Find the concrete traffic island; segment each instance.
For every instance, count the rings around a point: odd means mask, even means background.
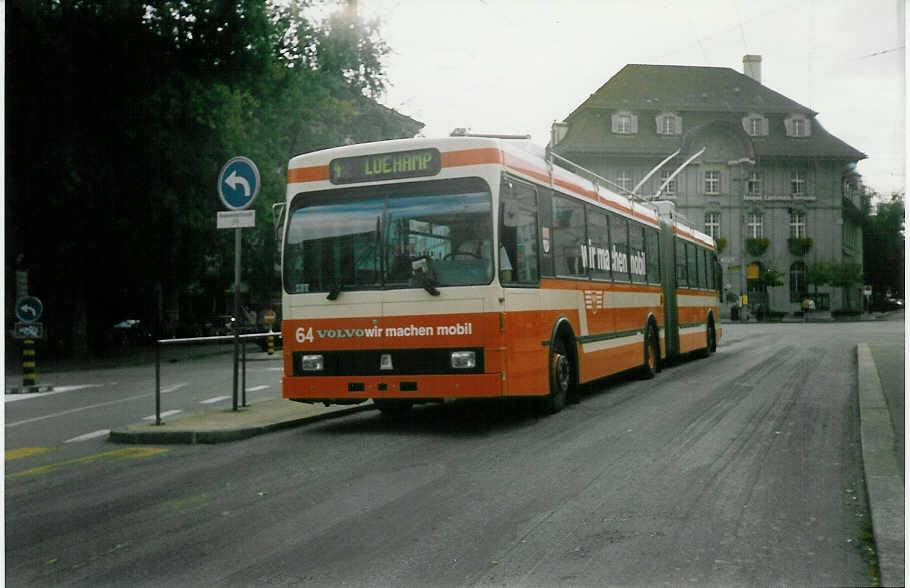
[[[177,416],[160,424],[138,423],[110,432],[109,440],[120,443],[163,444],[186,444],[231,442],[286,428],[297,426],[310,422],[376,408],[370,402],[353,406],[325,406],[321,404],[306,404],[280,398],[253,403],[234,412],[231,408]]]

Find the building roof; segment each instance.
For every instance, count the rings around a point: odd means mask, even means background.
[[[572,112],[565,120],[570,126],[567,136],[555,147],[558,153],[617,153],[647,156],[670,153],[682,144],[679,136],[662,136],[648,130],[647,124],[641,124],[638,135],[614,135],[610,130],[610,111],[625,110],[647,116],[661,112],[674,112],[683,116],[683,133],[711,120],[722,120],[737,124],[747,113],[758,113],[768,117],[772,125],[769,136],[751,138],[756,156],[810,156],[854,160],[865,159],[865,155],[826,131],[815,117],[816,112],[770,89],[753,79],[730,68],[714,67],[628,64],[624,67]],[[801,114],[812,120],[812,136],[804,138],[786,137],[783,126],[783,117],[790,114]]]

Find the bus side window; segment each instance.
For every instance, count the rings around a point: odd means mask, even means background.
[[[545,188],[538,188],[538,206],[539,220],[541,228],[540,259],[540,272],[542,276],[552,277],[555,275],[554,268],[552,233],[553,220],[552,213],[552,191]]]
[[[656,284],[660,284],[660,267],[659,244],[659,233],[655,230],[649,228],[645,230],[645,249],[647,272],[647,278],[649,283]]]
[[[688,270],[688,282],[690,287],[697,288],[699,284],[698,275],[697,250],[695,246],[691,243],[685,243],[686,253],[686,259]]]
[[[633,282],[642,283],[647,281],[647,254],[645,250],[644,235],[644,227],[635,222],[630,222],[630,239],[629,243],[630,251],[630,268]]]
[[[607,216],[602,212],[589,207],[587,217],[587,237],[586,245],[582,248],[586,255],[582,256],[586,259],[588,271],[591,278],[603,280],[610,280],[611,276],[610,269],[609,232]]]
[[[501,212],[499,259],[501,282],[535,284],[539,281],[538,254],[538,234],[537,193],[532,187],[517,181],[504,179],[501,194],[502,205]]]
[[[554,195],[553,200],[554,221],[553,234],[553,243],[555,259],[555,270],[557,275],[566,276],[586,276],[585,262],[582,258],[583,253],[582,246],[586,246],[585,239],[585,217],[583,205],[570,199]]]
[[[626,218],[615,214],[610,213],[610,228],[612,269],[613,279],[620,281],[630,281],[628,257],[628,222]]]
[[[674,242],[676,265],[676,271],[677,287],[683,287],[688,286],[687,265],[686,261],[685,242],[680,239],[676,238]]]

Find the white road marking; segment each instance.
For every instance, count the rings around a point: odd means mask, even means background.
[[[179,383],[174,385],[167,387],[161,389],[161,394],[167,394],[175,391],[185,387],[189,385],[189,383]]]
[[[68,410],[15,422],[4,425],[9,428],[42,420],[63,416],[74,413],[101,407],[149,397],[155,395],[152,393],[148,393],[120,399]]]
[[[183,411],[178,409],[174,409],[160,413],[160,417],[162,418],[170,416],[183,412]],[[142,417],[142,420],[156,420],[156,415],[149,415],[151,416]]]
[[[49,392],[28,393],[20,394],[4,394],[4,402],[13,402],[26,399],[34,398],[45,397],[81,389],[103,387],[103,384],[85,384],[81,385],[55,386],[54,390]]]
[[[248,388],[245,390],[248,392],[253,392],[262,390],[267,389],[271,386],[267,385],[261,385],[256,387]]]
[[[84,441],[108,435],[111,431],[108,429],[103,429],[75,437],[64,441],[64,443],[67,443]]]
[[[231,396],[218,396],[216,397],[210,398],[199,402],[202,404],[211,404],[226,400],[231,398]]]

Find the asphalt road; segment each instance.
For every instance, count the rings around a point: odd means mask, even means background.
[[[868,519],[858,437],[855,344],[903,340],[903,322],[841,324],[724,325],[724,337],[714,357],[671,365],[650,382],[618,377],[585,389],[580,402],[551,417],[538,418],[522,404],[458,404],[424,407],[398,422],[368,411],[227,445],[142,447],[112,445],[99,438],[62,444],[74,432],[120,424],[87,420],[95,408],[51,417],[51,407],[32,403],[83,397],[85,390],[7,403],[6,518],[6,581],[11,585],[277,585],[352,586],[867,585],[873,581],[867,556]],[[191,381],[166,398],[198,401],[213,390],[193,391],[192,377],[211,378],[200,361],[171,364],[169,385]],[[44,432],[20,439],[17,422],[40,416]],[[10,449],[47,448],[10,460]],[[125,399],[137,390],[127,386],[119,392]],[[147,403],[132,419],[150,414]],[[110,374],[95,373],[100,384]]]
[[[9,394],[5,396],[5,449],[54,448],[55,458],[87,455],[103,447],[109,430],[140,422],[155,423],[154,353],[142,353],[136,356],[128,356],[101,369],[87,370],[65,366],[62,370],[41,375],[38,383],[55,386],[53,393]],[[233,389],[232,352],[213,353],[197,347],[190,352],[187,348],[164,350],[160,369],[161,383],[161,414],[164,421],[176,415],[215,409],[230,409],[233,405]],[[281,363],[280,350],[270,357],[249,347],[246,375],[247,403],[267,397],[280,396]],[[8,383],[20,384],[15,377],[8,377]],[[7,471],[17,466],[7,462]],[[238,391],[238,404],[244,397]]]

